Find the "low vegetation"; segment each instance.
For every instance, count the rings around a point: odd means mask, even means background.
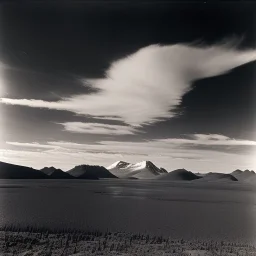
[[[71,255],[76,256],[98,255],[107,256],[113,256],[115,255],[126,256],[130,255],[135,256],[149,256],[192,255],[218,255],[251,256],[256,255],[256,249],[255,245],[238,243],[223,241],[200,241],[198,240],[190,241],[182,239],[176,240],[161,236],[152,236],[145,234],[135,234],[107,231],[103,232],[98,230],[90,231],[66,230],[50,230],[42,228],[20,228],[8,226],[1,229],[0,234],[0,255],[5,256],[13,255],[30,256],[35,255],[48,256],[52,255],[67,256]]]

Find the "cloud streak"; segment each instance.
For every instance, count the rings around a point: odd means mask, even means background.
[[[132,135],[136,132],[140,132],[136,129],[134,127],[121,125],[114,125],[99,123],[93,123],[73,122],[67,122],[63,123],[57,123],[64,126],[64,130],[69,132],[76,133],[94,134],[105,135]]]
[[[23,147],[36,148],[47,149],[56,148],[56,146],[54,146],[47,144],[42,144],[35,142],[29,143],[23,142],[25,143],[19,142],[11,142],[7,141],[6,144],[19,147]]]
[[[86,84],[91,86],[92,88],[99,89],[97,93],[77,95],[54,102],[49,102],[41,100],[25,99],[16,99],[2,98],[0,102],[6,104],[62,110],[67,110],[78,114],[89,115],[93,117],[106,118],[118,118],[128,124],[135,126],[139,126],[156,122],[163,119],[175,116],[175,109],[181,102],[183,95],[191,89],[192,82],[199,79],[220,75],[226,73],[239,66],[256,60],[256,50],[239,50],[229,45],[193,46],[182,44],[176,44],[167,46],[153,45],[143,48],[128,56],[112,63],[108,70],[105,73],[105,78],[101,79],[94,79],[86,80]]]
[[[190,139],[185,139],[173,138],[156,140],[162,142],[180,145],[192,144],[197,145],[205,145],[212,146],[210,145],[223,146],[256,146],[256,141],[246,140],[233,139],[223,135],[215,134],[193,134],[195,135],[190,135]]]
[[[94,153],[106,153],[110,152],[114,154],[123,154],[152,155],[156,154],[158,155],[181,156],[200,157],[200,154],[195,155],[194,152],[199,149],[190,147],[191,144],[196,145],[205,145],[212,146],[210,145],[225,146],[234,146],[238,147],[243,146],[256,146],[256,141],[240,140],[232,139],[223,135],[213,134],[195,134],[191,135],[188,135],[188,139],[173,138],[163,139],[157,139],[153,140],[136,142],[124,141],[99,141],[98,143],[90,144],[85,144],[63,141],[50,141],[45,144],[40,144],[35,142],[31,143],[11,142],[5,142],[8,144],[14,146],[35,148],[39,148],[51,150],[56,150],[64,149],[74,151],[88,151]],[[186,146],[190,146],[187,148]]]

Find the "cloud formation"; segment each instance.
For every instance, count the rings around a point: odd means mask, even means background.
[[[5,68],[6,69],[10,67],[6,64],[0,61],[0,97],[3,96],[3,95],[5,91],[5,85],[3,76]]]
[[[215,134],[195,134],[188,136],[191,138],[185,139],[173,138],[157,140],[162,142],[176,144],[184,145],[186,144],[203,145],[230,146],[256,146],[256,141],[245,140],[233,139],[223,135]]]
[[[21,142],[11,142],[7,141],[6,144],[14,146],[22,147],[37,148],[48,149],[55,148],[57,147],[52,145],[46,144],[42,144],[35,142],[29,143],[23,142],[25,143]]]
[[[138,129],[133,128],[135,127],[120,125],[114,125],[99,123],[93,123],[73,122],[67,122],[63,123],[57,123],[64,126],[64,130],[75,133],[95,134],[110,135],[132,135],[136,132],[138,132]]]
[[[155,122],[166,118],[170,118],[175,115],[174,110],[181,102],[183,95],[191,89],[192,82],[199,79],[220,75],[225,73],[234,68],[252,61],[256,60],[256,50],[239,50],[227,44],[208,46],[193,46],[182,44],[175,44],[166,46],[156,45],[152,45],[145,47],[130,55],[114,62],[105,73],[105,78],[101,79],[94,79],[86,80],[85,83],[100,91],[91,94],[77,95],[54,102],[49,102],[41,100],[25,99],[16,99],[2,98],[0,102],[6,104],[62,110],[67,110],[78,114],[89,115],[102,118],[119,118],[126,123],[135,126],[139,126]]]
[[[178,138],[156,139],[145,141],[138,142],[124,141],[99,141],[98,143],[90,144],[84,144],[72,142],[64,141],[50,141],[44,144],[42,144],[35,142],[30,143],[14,142],[6,142],[6,144],[16,146],[36,148],[44,148],[49,149],[64,148],[74,150],[88,150],[95,153],[100,152],[112,152],[116,153],[125,152],[124,154],[136,154],[141,155],[155,153],[159,154],[170,153],[170,152],[174,153],[180,150],[184,153],[183,150],[185,146],[190,144],[197,145],[202,145],[233,146],[256,146],[256,141],[233,139],[223,135],[215,134],[194,134],[192,135],[186,135],[190,138]],[[194,151],[189,146],[190,154]],[[175,149],[174,152],[170,151],[171,149]]]

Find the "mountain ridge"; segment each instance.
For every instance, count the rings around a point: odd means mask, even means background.
[[[156,178],[156,179],[160,180],[177,181],[190,181],[202,178],[193,173],[183,168],[184,169],[177,169],[168,173],[162,175]]]
[[[217,173],[214,172],[210,172],[206,174],[197,181],[204,181],[208,182],[215,181],[237,181],[239,180],[232,175],[233,174]]]
[[[50,178],[57,179],[74,179],[75,177],[71,175],[66,172],[62,171],[61,169],[57,169],[54,167],[45,167],[39,170],[44,173],[50,177]]]
[[[236,181],[250,183],[256,183],[256,173],[252,170],[243,170],[238,169],[230,173],[208,172],[210,173],[194,173],[185,169],[179,169],[169,172],[165,169],[161,167],[160,168],[150,161],[144,161],[134,164],[122,161],[118,161],[106,168],[98,165],[78,165],[66,172],[54,167],[45,167],[39,170],[29,167],[9,163],[1,162],[0,160],[0,179],[93,179],[116,178],[125,178],[133,180],[142,179],[150,179],[172,181],[170,180],[190,181],[194,180],[207,181]]]
[[[256,180],[256,176],[254,171],[249,171],[248,169],[244,171],[242,171],[238,169],[231,173],[237,180],[238,178],[238,181],[246,181],[250,182],[252,180],[250,179]]]
[[[44,173],[30,167],[22,166],[19,165],[2,162],[0,162],[0,179],[48,179],[49,177]]]

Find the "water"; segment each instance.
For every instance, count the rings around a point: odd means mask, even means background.
[[[0,206],[0,226],[12,224],[56,228],[77,228],[81,229],[96,228],[103,230],[109,229],[118,231],[139,232],[168,235],[174,238],[194,238],[251,241],[256,240],[256,188],[236,183],[226,184],[210,183],[206,184],[192,183],[176,183],[156,181],[122,180],[103,180],[99,181],[71,180],[0,180],[0,191],[1,195]]]

